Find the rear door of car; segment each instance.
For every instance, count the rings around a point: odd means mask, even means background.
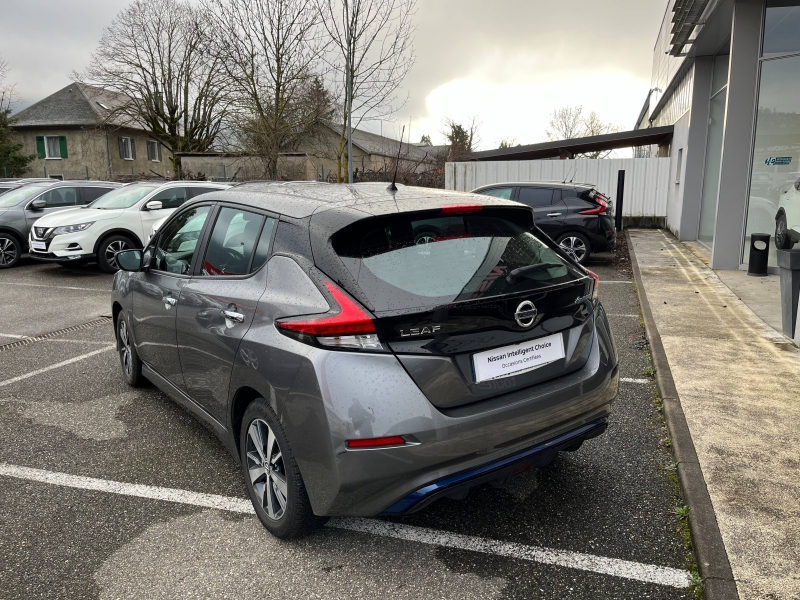
[[[520,186],[516,200],[532,208],[536,225],[551,238],[556,239],[563,229],[564,222],[567,216],[568,210],[561,197],[561,189],[526,186]]]
[[[518,391],[578,369],[587,361],[593,333],[593,314],[588,300],[594,281],[563,257],[532,225],[530,212],[519,208],[482,208],[477,212],[438,214],[434,212],[408,213],[364,220],[341,230],[332,237],[332,248],[354,279],[339,278],[348,291],[365,302],[377,318],[379,334],[431,402],[442,410]]]
[[[248,207],[220,204],[212,215],[213,225],[209,229],[192,277],[182,289],[177,312],[177,335],[178,349],[187,393],[217,420],[224,423],[231,373],[240,343],[252,323],[258,301],[266,288],[266,267],[277,222],[274,216]]]

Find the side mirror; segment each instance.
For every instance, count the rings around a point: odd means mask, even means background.
[[[142,264],[142,250],[131,249],[122,251],[116,254],[116,259],[117,263],[122,270],[134,272],[141,270]]]
[[[162,208],[163,205],[161,201],[154,200],[150,200],[152,201],[147,202],[145,206],[146,209],[150,211],[163,209]]]
[[[45,200],[41,199],[36,199],[30,205],[32,209],[36,210],[40,210],[45,209],[47,205]]]

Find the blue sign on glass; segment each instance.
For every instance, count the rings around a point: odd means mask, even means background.
[[[765,165],[776,166],[784,166],[789,165],[792,161],[792,157],[771,157],[765,160]]]

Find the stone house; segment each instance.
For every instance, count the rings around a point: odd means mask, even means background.
[[[170,178],[172,166],[170,152],[148,134],[147,128],[122,117],[112,116],[115,110],[128,99],[123,95],[80,83],[73,83],[12,116],[14,136],[23,146],[22,152],[37,155],[26,175],[30,177],[50,177],[62,179],[124,180],[151,178],[157,175]]]

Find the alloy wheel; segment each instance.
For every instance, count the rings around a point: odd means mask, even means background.
[[[283,457],[276,437],[266,421],[256,418],[249,426],[246,444],[247,467],[252,485],[260,505],[267,514],[270,519],[277,520],[281,518],[286,511],[288,494],[286,472]]]
[[[105,259],[109,266],[118,271],[119,267],[116,258],[118,253],[131,248],[129,244],[122,240],[117,240],[112,242],[111,242],[106,246],[104,254],[105,255]]]
[[[577,262],[581,262],[586,255],[586,246],[582,239],[573,236],[569,236],[560,241],[560,247]]]
[[[12,264],[17,258],[19,254],[19,250],[16,243],[12,238],[4,237],[0,239],[0,266],[7,266]]]
[[[121,363],[127,377],[132,376],[133,366],[132,355],[126,321],[121,316],[118,330],[119,334],[119,350]]]

